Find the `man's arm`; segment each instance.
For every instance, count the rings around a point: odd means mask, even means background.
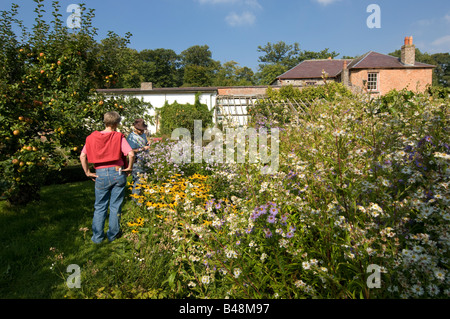
[[[127,154],[128,158],[128,166],[127,168],[122,170],[122,172],[131,172],[133,168],[133,166],[135,159],[135,154],[133,150],[132,150]]]
[[[95,178],[99,177],[94,173],[90,172],[89,166],[86,154],[82,152],[80,156],[80,161],[83,169],[87,177],[91,178],[94,182],[95,180]]]

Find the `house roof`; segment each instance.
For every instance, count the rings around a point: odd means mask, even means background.
[[[377,69],[420,68],[433,68],[436,66],[419,62],[415,62],[415,65],[406,65],[401,62],[401,59],[393,56],[378,53],[373,51],[370,51],[355,59],[329,59],[307,60],[303,61],[293,68],[277,77],[277,79],[297,79],[320,78],[322,77],[322,71],[326,72],[330,78],[337,77],[342,71],[344,62],[347,62],[347,69],[364,69],[368,68]]]
[[[336,77],[342,70],[345,60],[348,64],[353,60],[343,59],[321,59],[319,60],[307,60],[303,61],[296,66],[279,76],[278,79],[282,79],[321,78],[322,76],[322,71],[325,71],[328,75],[328,77]]]
[[[365,54],[355,59],[348,65],[348,69],[379,68],[434,68],[434,65],[427,64],[416,61],[414,65],[406,65],[402,63],[400,58],[384,54],[379,53],[372,51],[370,51]]]

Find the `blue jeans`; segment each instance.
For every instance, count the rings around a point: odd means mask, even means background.
[[[93,231],[92,241],[95,243],[100,243],[105,239],[104,227],[109,207],[109,228],[106,235],[109,241],[113,241],[120,232],[120,223],[121,209],[125,193],[126,179],[127,181],[126,174],[119,175],[114,166],[109,168],[97,169],[96,172],[97,177],[95,183],[95,198],[93,223],[92,227]]]

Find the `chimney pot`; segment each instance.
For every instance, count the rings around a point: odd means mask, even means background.
[[[142,82],[141,85],[141,90],[151,90],[153,89],[152,82]]]

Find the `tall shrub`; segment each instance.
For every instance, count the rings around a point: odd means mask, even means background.
[[[187,128],[191,133],[192,136],[194,132],[194,120],[202,120],[202,128],[204,129],[212,124],[212,111],[208,110],[207,105],[200,103],[199,94],[197,94],[193,105],[189,103],[181,104],[175,101],[171,105],[166,101],[165,105],[160,109],[161,123],[160,133],[163,135],[171,135],[174,130],[178,128]]]

